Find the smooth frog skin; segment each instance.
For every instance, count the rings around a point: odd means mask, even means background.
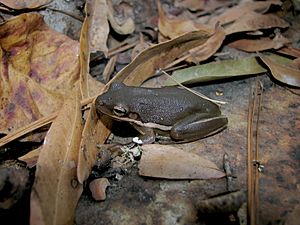
[[[127,121],[134,125],[141,133],[150,131],[152,137],[143,140],[148,143],[154,141],[153,129],[157,130],[156,135],[161,133],[173,142],[184,142],[193,141],[213,134],[225,128],[228,122],[227,118],[221,115],[220,109],[217,105],[194,94],[184,89],[176,87],[153,88],[131,87],[119,82],[113,82],[108,91],[97,97],[95,104],[97,112],[105,114],[117,120]]]

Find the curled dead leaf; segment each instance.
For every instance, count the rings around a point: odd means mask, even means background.
[[[31,196],[30,225],[45,224],[68,224],[72,223],[75,207],[83,189],[82,185],[78,182],[76,170],[77,170],[78,155],[82,128],[81,107],[78,95],[74,92],[70,99],[66,99],[62,108],[50,128],[45,139],[41,152],[38,159],[34,183],[32,189]]]
[[[223,28],[219,27],[218,26],[215,30],[214,34],[210,37],[206,43],[190,50],[190,54],[191,56],[186,60],[189,61],[193,62],[196,64],[207,59],[217,52],[218,50],[221,46],[226,36]]]
[[[107,0],[87,0],[85,6],[86,16],[84,21],[83,28],[81,31],[81,34],[84,30],[87,34],[87,39],[89,39],[89,43],[90,51],[94,52],[98,51],[103,52],[106,57],[108,56],[107,40],[109,32],[109,25],[107,17],[109,9],[108,10]]]
[[[114,15],[114,11],[113,6],[111,0],[107,0],[108,10],[108,19],[112,27],[117,33],[125,35],[128,34],[132,33],[135,29],[135,24],[132,18],[128,16],[128,17],[122,19],[124,20],[121,21],[116,19]]]
[[[212,34],[205,30],[201,30],[188,33],[171,40],[153,46],[148,48],[140,53],[133,61],[117,74],[111,81],[118,80],[123,82],[128,85],[137,86],[152,76],[154,76],[157,70],[165,68],[168,64],[181,55],[191,49],[204,44],[209,38]]]
[[[207,30],[208,32],[212,32],[212,29],[205,25],[200,23],[196,23],[195,21],[188,18],[184,15],[170,17],[172,16],[168,15],[167,15],[162,6],[160,2],[158,1],[159,18],[158,27],[160,32],[164,37],[168,37],[172,39],[189,32],[199,30]]]
[[[198,155],[193,153],[185,152],[175,147],[166,145],[153,144],[151,145],[143,145],[142,148],[143,151],[139,166],[139,174],[143,176],[157,177],[161,178],[174,179],[207,179],[220,178],[225,176],[224,172],[219,169],[214,163],[208,160],[203,158]]]
[[[102,201],[106,199],[106,190],[109,185],[110,187],[110,184],[107,178],[99,178],[94,180],[89,184],[89,186],[90,190],[94,199],[97,201]]]
[[[295,68],[291,63],[289,64],[285,64],[281,62],[280,63],[280,58],[283,58],[278,56],[275,58],[274,56],[272,57],[265,55],[259,55],[260,59],[267,65],[271,72],[274,78],[281,82],[285,83],[292,86],[300,87],[300,72],[299,68]],[[277,58],[278,60],[275,59]]]
[[[256,52],[265,50],[270,49],[278,49],[282,47],[286,44],[290,42],[290,41],[279,33],[277,33],[275,37],[273,39],[269,38],[251,39],[240,39],[229,44],[230,47],[236,48],[244,51],[251,52]]]

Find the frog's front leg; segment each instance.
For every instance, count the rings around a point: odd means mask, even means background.
[[[188,116],[174,124],[174,125],[171,130],[170,135],[174,140],[183,141],[189,141],[196,140],[213,134],[223,129],[227,126],[228,120],[226,116],[218,115],[214,115],[202,113],[196,113],[189,116]]]
[[[133,124],[132,124],[137,131],[142,135],[137,138],[144,144],[150,144],[155,142],[156,136],[154,130],[151,128],[143,127]]]

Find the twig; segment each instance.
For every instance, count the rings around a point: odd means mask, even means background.
[[[248,172],[247,170],[248,184],[248,214],[251,225],[255,225],[258,224],[259,195],[259,172],[261,172],[263,167],[259,161],[259,120],[261,107],[263,86],[261,82],[256,77],[256,80],[254,96],[252,96],[252,84],[250,84],[249,105],[248,119],[247,140],[247,144],[248,160],[247,164]],[[256,142],[254,150],[253,148],[253,131],[254,115],[257,106],[256,123],[256,129],[255,140]],[[258,103],[257,102],[257,96],[259,96]]]
[[[247,182],[248,190],[247,194],[248,208],[248,217],[251,222],[252,220],[252,206],[253,202],[252,197],[253,196],[252,189],[252,168],[253,170],[252,161],[253,157],[252,150],[252,138],[253,140],[252,133],[253,111],[253,106],[252,87],[252,82],[250,82],[249,104],[248,110],[247,127]]]
[[[258,167],[254,170],[255,176],[254,183],[254,192],[255,206],[254,204],[255,212],[255,224],[259,224],[258,218],[259,200],[259,172],[261,172],[262,165],[260,164],[259,157],[259,121],[261,108],[263,93],[263,84],[259,81],[257,85],[258,87],[258,84],[260,89],[259,92],[257,94],[259,95],[258,104],[257,114],[256,127],[256,139],[255,158],[255,165]]]
[[[108,50],[108,57],[111,57],[117,54],[132,48],[136,46],[139,42],[140,41],[136,41],[132,43],[123,43],[116,47]],[[93,61],[101,60],[104,56],[102,55],[97,55],[94,59],[93,57]]]
[[[76,15],[70,12],[68,12],[58,9],[50,7],[48,7],[46,8],[52,11],[64,14],[73,18],[82,22],[84,21],[84,18]]]
[[[127,50],[134,47],[135,46],[140,42],[138,41],[136,41],[130,44],[131,43],[129,43],[124,46],[122,46],[112,49],[108,51],[108,56],[110,57],[115,55],[119,53]]]

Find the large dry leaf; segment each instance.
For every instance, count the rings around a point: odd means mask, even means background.
[[[81,184],[87,179],[90,173],[92,168],[95,164],[97,153],[100,150],[97,148],[97,144],[103,144],[110,132],[108,128],[109,122],[106,123],[103,119],[99,120],[95,109],[95,105],[93,102],[90,109],[86,111],[87,117],[82,134],[79,154],[77,172],[78,180]]]
[[[30,225],[71,224],[73,221],[73,215],[78,200],[83,190],[82,186],[77,179],[77,163],[81,136],[82,128],[82,122],[81,107],[78,95],[74,92],[70,99],[66,99],[64,104],[57,117],[52,124],[47,134],[38,160],[34,183],[31,194]]]
[[[252,31],[256,31],[262,29],[267,29],[275,27],[284,28],[288,27],[290,25],[289,24],[275,14],[262,14],[254,12],[251,12],[244,15],[239,19],[237,20],[232,24],[225,27],[225,31],[227,35],[230,34],[240,32]]]
[[[224,11],[221,15],[214,17],[210,20],[209,24],[213,25],[219,22],[221,25],[230,23],[234,21],[238,20],[243,17],[247,14],[252,12],[256,12],[261,13],[266,12],[272,4],[275,5],[282,5],[281,1],[277,0],[273,0],[271,1],[241,1],[238,5]]]
[[[53,0],[17,0],[19,1],[11,0],[1,0],[0,2],[4,4],[6,6],[10,8],[19,10],[22,9],[29,9],[38,8],[43,6],[51,2]]]
[[[143,153],[139,165],[139,174],[143,176],[157,177],[161,178],[174,179],[207,179],[220,178],[225,176],[224,172],[219,169],[214,163],[208,160],[203,158],[196,154],[188,152],[185,152],[175,147],[165,145],[153,144],[151,145],[143,145],[142,147]]]
[[[204,44],[212,35],[206,31],[195,31],[183,35],[169,41],[164,42],[148,48],[140,53],[133,61],[116,75],[113,80],[124,81],[125,84],[131,85],[138,86],[146,80],[155,74],[156,71],[164,68],[175,59],[191,49]]]
[[[230,43],[229,46],[235,48],[248,52],[256,52],[265,50],[270,49],[278,49],[282,47],[286,44],[290,42],[290,41],[279,33],[277,33],[275,37],[273,39],[269,38],[251,39],[241,39]]]
[[[276,58],[265,55],[260,55],[260,57],[265,64],[269,67],[274,78],[282,82],[293,86],[300,87],[300,72],[299,68],[295,68],[295,66],[294,66],[291,61],[290,64],[286,63],[282,63],[282,61],[287,61],[282,57],[277,56]]]
[[[63,96],[69,92],[74,86],[79,77],[79,72],[78,53],[79,47],[78,42],[72,40],[66,36],[52,30],[45,24],[41,15],[33,13],[28,13],[16,17],[0,26],[0,54],[1,58],[0,71],[0,132],[4,133],[11,132],[42,117],[50,114],[56,111],[61,107]]]

